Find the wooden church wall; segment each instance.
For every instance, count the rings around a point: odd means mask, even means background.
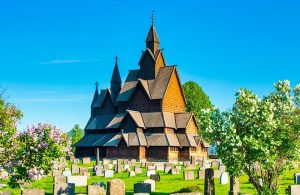
[[[108,147],[107,150],[107,154],[108,158],[129,158],[138,159],[139,157],[139,147],[135,146],[133,146],[127,147],[127,145],[123,139],[122,139],[118,146],[116,147]]]
[[[151,101],[146,93],[140,84],[139,84],[136,89],[129,103],[129,109],[142,112],[148,112],[159,111],[160,105],[159,106],[159,101]]]
[[[198,134],[198,129],[194,120],[192,119],[194,118],[191,118],[186,128],[186,133],[191,134]]]
[[[162,53],[160,53],[156,60],[155,65],[155,74],[157,74],[160,68],[165,66],[164,61],[162,55]]]
[[[141,75],[141,79],[142,78],[147,80],[148,79],[153,79],[155,75],[155,63],[153,59],[150,55],[149,53],[146,53],[144,57],[143,58],[143,59],[140,64]]]
[[[162,147],[156,146],[158,147],[152,146],[151,147],[147,147],[146,150],[146,158],[151,159],[167,160],[168,158],[168,147]]]
[[[171,80],[168,87],[165,95],[162,101],[162,110],[165,112],[185,112],[185,103],[183,95],[181,92],[179,80],[176,73],[174,72],[173,71],[171,78]]]

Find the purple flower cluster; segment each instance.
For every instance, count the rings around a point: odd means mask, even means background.
[[[33,168],[31,168],[28,173],[28,178],[30,178],[32,180],[37,180],[41,179],[44,174],[44,173],[43,169],[39,170],[35,167]]]

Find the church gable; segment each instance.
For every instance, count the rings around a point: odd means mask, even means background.
[[[179,79],[177,73],[176,68],[175,71],[173,71],[169,84],[163,98],[162,103],[162,111],[165,112],[184,112],[185,110],[185,100],[184,96]]]
[[[106,95],[104,99],[102,104],[97,113],[113,113],[115,112],[114,105],[109,93],[106,93]]]
[[[194,115],[190,118],[190,119],[187,125],[186,129],[186,133],[189,134],[198,134],[198,128]]]
[[[150,79],[154,79],[155,77],[155,62],[154,57],[152,53],[148,48],[143,54],[139,63],[140,67],[140,76],[141,78],[146,80]]]
[[[132,115],[127,114],[123,121],[122,120],[121,129],[124,130],[124,133],[132,132],[136,132],[137,126],[132,117],[130,116]]]

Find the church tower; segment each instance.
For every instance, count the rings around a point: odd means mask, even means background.
[[[160,67],[162,67],[166,66],[166,64],[163,57],[162,50],[163,49],[159,49],[159,46],[160,42],[154,24],[154,16],[152,11],[152,23],[148,32],[146,39],[146,49],[143,53],[139,63],[141,72],[140,77],[142,79],[146,80],[150,80],[155,79],[156,76]]]
[[[116,55],[115,60],[115,64],[113,72],[111,79],[111,89],[110,87],[113,96],[114,98],[115,99],[118,95],[121,89],[121,85],[122,83],[120,74],[118,66],[118,58]]]

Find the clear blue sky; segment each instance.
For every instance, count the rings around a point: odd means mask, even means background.
[[[79,123],[83,128],[89,118],[90,104],[94,90],[94,83],[97,79],[102,87],[108,87],[114,63],[113,57],[117,54],[120,58],[119,63],[123,81],[129,69],[138,69],[138,61],[141,55],[141,50],[145,48],[145,39],[151,22],[150,18],[151,10],[155,9],[155,24],[168,65],[177,64],[182,82],[193,80],[197,82],[210,97],[213,103],[223,110],[228,108],[233,104],[235,92],[241,87],[245,87],[261,95],[269,93],[273,88],[273,83],[278,80],[289,79],[293,85],[300,82],[299,74],[300,70],[300,1],[265,0],[233,1],[229,0],[219,1],[160,1],[156,0],[148,1],[135,0],[131,1],[91,1],[65,1],[61,0],[37,1],[12,1],[0,1],[0,86],[6,90],[5,97],[10,101],[18,105],[24,111],[24,117],[19,128],[25,128],[27,124],[36,123],[40,121],[53,123],[65,131],[69,130],[74,124]]]

